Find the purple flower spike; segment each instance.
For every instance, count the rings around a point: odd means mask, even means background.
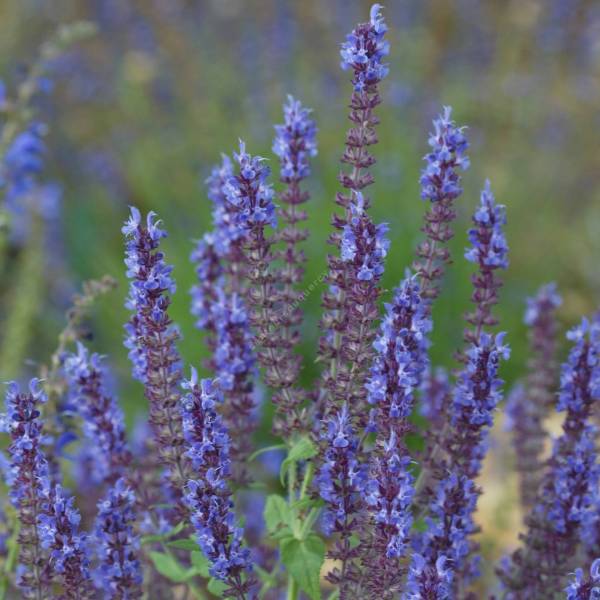
[[[142,569],[138,556],[140,542],[134,531],[136,498],[132,490],[128,488],[125,479],[118,479],[105,498],[98,503],[98,512],[95,525],[95,537],[94,544],[99,563],[94,576],[96,585],[106,599],[118,598],[122,600],[131,600],[141,597]]]
[[[129,350],[133,376],[144,384],[145,394],[150,404],[150,417],[161,460],[170,470],[170,476],[178,490],[187,479],[182,458],[181,417],[177,407],[180,394],[179,387],[181,376],[181,360],[175,344],[180,334],[169,317],[168,310],[171,301],[169,295],[175,291],[175,283],[171,275],[172,267],[165,263],[163,254],[159,249],[160,240],[166,236],[166,232],[160,228],[154,213],[150,212],[143,224],[140,211],[131,206],[131,216],[122,229],[127,241],[125,262],[130,285],[126,308],[132,311],[132,317],[125,327],[127,334],[125,345]]]
[[[316,133],[317,131],[315,123],[310,117],[311,110],[303,107],[301,103],[289,95],[288,100],[284,107],[284,124],[275,126],[276,135],[273,144],[273,151],[280,160],[280,176],[282,181],[286,183],[298,182],[310,175],[310,167],[309,158],[317,155]]]
[[[469,230],[469,239],[472,245],[465,253],[465,258],[469,261],[478,265],[478,271],[471,277],[474,289],[471,300],[476,306],[475,311],[466,316],[466,320],[473,326],[473,330],[466,330],[464,335],[467,342],[477,343],[480,335],[484,328],[496,325],[497,321],[492,314],[492,308],[498,301],[497,292],[502,284],[495,274],[496,270],[508,268],[508,248],[503,229],[506,223],[505,207],[496,204],[488,180],[481,194],[481,202],[473,217],[474,228]]]
[[[47,567],[47,556],[42,547],[37,525],[44,501],[44,491],[50,484],[48,465],[41,450],[42,436],[42,427],[40,421],[40,405],[47,401],[37,379],[31,379],[28,392],[21,392],[17,383],[13,382],[9,383],[5,399],[6,412],[2,417],[2,430],[10,436],[10,444],[8,451],[10,458],[10,467],[7,473],[7,483],[10,488],[10,499],[19,516],[20,528],[18,537],[19,549],[19,560],[17,584],[24,598],[40,598],[48,595],[51,576],[51,571]]]
[[[246,458],[251,453],[252,439],[256,420],[253,414],[255,407],[253,380],[257,374],[256,358],[253,348],[248,314],[243,300],[237,293],[227,297],[222,287],[218,285],[215,289],[216,299],[211,311],[216,333],[215,346],[212,362],[219,387],[223,393],[224,400],[221,412],[232,440],[230,452],[233,463],[232,480],[239,484],[247,483],[249,479],[246,467]]]
[[[548,590],[560,590],[571,567],[588,513],[595,508],[595,499],[600,481],[600,466],[596,461],[596,429],[589,421],[593,405],[600,397],[600,323],[583,319],[580,325],[566,335],[573,345],[567,360],[562,366],[560,391],[557,404],[557,410],[566,412],[562,435],[555,441],[546,472],[540,486],[536,503],[526,520],[528,528],[523,538],[523,546],[516,551],[497,571],[505,587],[513,593],[536,597]]]
[[[371,9],[369,22],[357,26],[347,37],[347,41],[343,43],[340,51],[341,59],[341,66],[343,70],[353,69],[353,83],[355,91],[360,93],[372,86],[376,85],[387,76],[389,68],[382,61],[389,53],[389,42],[384,37],[387,27],[380,13],[382,7],[378,4],[374,4]]]
[[[453,397],[451,417],[454,434],[449,442],[449,450],[453,463],[461,465],[467,475],[474,478],[479,474],[482,460],[486,450],[485,438],[487,430],[492,426],[495,409],[502,398],[502,380],[497,377],[500,361],[509,357],[511,351],[504,343],[504,332],[494,337],[484,333],[480,338],[480,344],[471,346],[466,355],[467,362],[464,368],[459,374]]]
[[[544,464],[542,459],[547,437],[543,424],[549,408],[554,401],[558,377],[555,358],[556,348],[557,323],[555,313],[561,301],[554,284],[548,284],[540,289],[535,297],[527,299],[527,307],[524,320],[529,329],[529,337],[531,356],[528,362],[528,374],[525,386],[519,386],[509,397],[506,407],[509,428],[512,429],[516,460],[516,467],[520,477],[521,502],[528,512],[534,504]]]
[[[427,520],[428,529],[417,541],[416,547],[418,551],[413,554],[403,600],[415,600],[419,599],[444,600],[456,597],[453,590],[457,575],[463,569],[470,550],[469,538],[476,530],[472,517],[476,506],[478,491],[472,480],[464,475],[458,475],[454,468],[439,484],[436,495],[430,507],[430,515]]]
[[[286,349],[285,364],[287,382],[296,383],[300,372],[301,361],[293,351],[300,339],[300,328],[303,316],[300,304],[304,297],[305,290],[300,292],[299,286],[303,280],[306,258],[300,244],[308,238],[308,229],[298,226],[306,221],[307,213],[300,207],[310,199],[310,194],[301,187],[302,180],[310,175],[310,159],[317,154],[316,129],[315,122],[310,118],[311,110],[306,108],[292,96],[288,96],[288,100],[284,107],[284,124],[275,126],[276,135],[273,144],[273,151],[279,157],[280,173],[280,180],[285,186],[279,195],[280,205],[279,213],[284,227],[274,235],[277,242],[281,242],[284,247],[275,249],[272,253],[273,258],[281,260],[282,268],[272,271],[274,280],[277,284],[277,317],[281,347]],[[284,405],[295,404],[291,418],[278,418],[277,421],[288,421],[284,425],[285,429],[298,428],[307,429],[305,412],[298,411],[297,407],[302,401],[304,393],[296,387],[286,393],[292,402],[284,401]],[[282,406],[281,412],[291,412]],[[277,422],[275,428],[281,428]]]
[[[258,156],[252,156],[246,152],[245,143],[240,140],[240,148],[238,153],[234,153],[234,159],[238,166],[238,174],[230,176],[223,188],[226,200],[235,210],[235,222],[241,231],[261,229],[268,225],[276,228],[277,222],[275,211],[275,206],[273,202],[274,194],[272,187],[267,181],[271,171],[264,163],[265,159]]]
[[[341,580],[343,573],[352,568],[350,560],[356,557],[356,549],[352,547],[351,538],[357,527],[357,517],[362,505],[361,495],[366,485],[366,472],[357,459],[358,440],[348,410],[348,406],[344,404],[337,414],[333,414],[327,419],[322,437],[326,447],[324,461],[316,478],[319,494],[326,504],[323,520],[323,528],[328,535],[334,532],[340,534],[329,553],[332,559],[341,561],[344,565],[341,571],[336,567],[327,576],[328,580],[335,584],[348,584]]]
[[[217,246],[218,236],[215,232],[208,232],[197,243],[189,259],[196,265],[196,272],[198,283],[190,291],[192,297],[191,310],[192,315],[197,318],[196,327],[204,331],[212,331],[214,327],[211,315],[211,307],[215,300],[214,288],[224,271],[220,259],[219,250]]]
[[[376,407],[378,430],[386,440],[393,431],[400,440],[408,431],[408,418],[412,411],[414,402],[414,394],[423,372],[428,366],[427,350],[428,346],[428,334],[431,329],[431,322],[424,303],[420,295],[418,282],[415,277],[408,275],[394,293],[393,302],[385,305],[386,313],[381,326],[379,335],[374,344],[376,355],[367,384],[368,402]]]
[[[427,163],[421,174],[421,198],[430,201],[430,207],[425,216],[425,223],[423,229],[427,239],[419,245],[416,252],[418,259],[415,263],[414,268],[420,279],[423,297],[432,300],[439,294],[439,287],[436,282],[442,277],[445,264],[450,263],[450,255],[446,245],[454,235],[450,224],[455,220],[454,200],[462,194],[459,171],[469,168],[469,160],[466,154],[468,143],[462,127],[457,127],[451,119],[451,107],[444,107],[443,113],[433,122],[434,130],[429,139],[431,152],[424,157]]]
[[[600,559],[596,559],[592,564],[590,570],[589,577],[585,577],[581,568],[576,569],[572,582],[565,588],[566,596],[566,600],[598,600],[600,597]]]
[[[93,593],[89,568],[89,551],[87,537],[85,533],[80,532],[79,527],[81,517],[74,505],[74,498],[65,494],[61,486],[59,484],[46,487],[43,494],[42,511],[38,518],[38,531],[42,547],[48,552],[49,557],[48,568],[57,574],[67,598],[76,598],[87,599],[93,597]]]
[[[351,264],[357,280],[367,282],[379,280],[384,270],[383,261],[387,254],[389,247],[389,241],[385,236],[388,230],[387,224],[374,225],[365,211],[363,194],[356,192],[354,201],[351,207],[351,218],[347,225],[343,228],[341,242],[341,260]]]
[[[319,359],[325,364],[315,411],[320,417],[338,409],[346,401],[353,415],[362,415],[361,427],[367,427],[366,390],[364,386],[373,357],[372,343],[376,335],[373,325],[378,316],[377,300],[381,292],[379,283],[383,270],[383,258],[387,252],[386,225],[375,226],[367,213],[371,201],[363,190],[375,181],[369,170],[377,161],[370,151],[378,141],[375,127],[379,122],[374,110],[381,102],[378,86],[387,73],[387,66],[382,61],[389,51],[389,45],[384,36],[387,28],[380,13],[380,4],[372,7],[369,22],[357,25],[341,48],[342,69],[353,69],[353,91],[351,96],[349,118],[353,125],[346,134],[345,147],[341,160],[348,170],[340,173],[339,180],[345,192],[336,194],[336,203],[344,209],[343,215],[334,214],[332,223],[336,231],[330,237],[329,242],[339,250],[339,256],[328,255],[327,291],[323,295],[322,305],[325,309],[321,322],[322,335],[319,342]]]
[[[414,479],[410,471],[411,459],[402,440],[397,437],[393,429],[387,440],[379,445],[371,460],[369,475],[364,494],[370,520],[371,537],[367,550],[363,552],[363,563],[367,571],[366,586],[372,598],[382,598],[399,591],[405,574],[400,561],[405,557],[410,544],[410,533],[413,522],[412,503],[414,492]]]
[[[73,401],[84,420],[84,432],[87,439],[93,446],[93,455],[94,467],[90,475],[96,483],[105,481],[112,483],[124,475],[131,461],[131,455],[127,446],[123,413],[114,398],[109,395],[105,388],[101,357],[96,354],[89,355],[88,350],[79,342],[77,354],[70,354],[65,361],[64,366],[74,398]],[[86,451],[92,452],[92,449],[86,446]]]
[[[255,583],[251,573],[250,551],[242,546],[242,530],[235,525],[235,517],[228,483],[231,467],[229,454],[230,439],[216,408],[223,402],[218,390],[209,379],[198,380],[197,372],[192,368],[191,378],[183,382],[182,387],[187,390],[180,403],[186,447],[186,455],[192,466],[192,477],[185,486],[184,500],[190,511],[192,524],[196,530],[198,542],[203,552],[211,564],[210,574],[229,585],[228,595],[242,600]]]

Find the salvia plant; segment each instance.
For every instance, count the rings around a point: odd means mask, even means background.
[[[206,365],[186,365],[177,348],[181,333],[169,314],[177,283],[161,246],[167,230],[158,216],[132,207],[122,229],[129,286],[124,340],[132,373],[148,401],[149,419],[128,436],[108,361],[82,342],[81,321],[95,297],[113,287],[110,280],[90,282],[76,300],[49,366],[26,386],[7,384],[2,427],[10,442],[1,464],[8,493],[2,516],[8,525],[0,590],[3,598],[168,598],[441,600],[485,597],[528,600],[600,598],[600,470],[594,414],[600,394],[600,318],[586,317],[566,335],[571,348],[565,363],[557,368],[559,294],[554,284],[545,285],[527,303],[524,319],[530,338],[529,374],[507,395],[506,416],[516,450],[524,524],[520,540],[495,567],[497,582],[484,591],[477,514],[482,466],[491,446],[491,429],[506,396],[500,370],[510,351],[493,310],[501,298],[502,272],[509,267],[505,207],[497,203],[488,180],[474,209],[464,258],[472,264],[472,309],[465,317],[464,343],[456,350],[456,367],[451,373],[429,362],[433,304],[440,298],[464,175],[469,166],[467,132],[455,123],[447,106],[434,121],[419,185],[426,210],[414,261],[394,290],[387,292],[381,282],[390,248],[387,224],[374,222],[372,211],[380,87],[388,74],[386,28],[380,5],[373,5],[368,22],[359,24],[341,45],[341,66],[349,75],[349,129],[345,135],[324,286],[317,358],[321,373],[309,387],[301,379],[302,357],[298,350],[303,320],[307,185],[317,148],[317,130],[312,111],[290,96],[283,106],[283,123],[275,126],[272,161],[252,154],[244,142],[215,166],[206,182],[213,227],[199,239],[190,255],[198,278],[191,291],[191,311],[210,351]],[[1,164],[6,208],[33,183],[42,155],[39,125],[26,122],[13,136]],[[265,398],[272,401],[275,446],[254,448],[254,433]],[[564,414],[562,432],[551,441],[545,423],[553,411]],[[417,413],[431,424],[420,450],[407,440],[419,432]],[[264,474],[275,462],[281,485],[278,490]]]

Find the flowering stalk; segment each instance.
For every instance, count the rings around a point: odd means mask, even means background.
[[[100,355],[90,354],[83,344],[77,343],[78,352],[67,356],[64,367],[74,396],[73,400],[84,420],[84,433],[87,439],[94,447],[94,469],[90,475],[94,481],[112,483],[124,475],[131,461],[131,454],[127,447],[125,427],[123,414],[115,399],[108,394],[105,388]]]
[[[388,243],[383,241],[385,226],[375,227],[366,213],[370,201],[361,191],[375,180],[368,169],[376,162],[368,147],[378,143],[375,127],[379,122],[373,111],[381,101],[377,87],[389,71],[383,59],[389,52],[389,44],[384,38],[387,27],[380,13],[381,6],[375,3],[370,10],[370,21],[358,25],[348,36],[341,49],[341,65],[344,70],[352,70],[352,92],[349,118],[354,125],[347,133],[345,151],[340,161],[352,167],[350,172],[340,174],[339,179],[347,194],[337,193],[336,203],[345,209],[343,215],[334,215],[332,223],[336,230],[328,242],[340,249],[340,257],[329,256],[327,281],[330,287],[323,297],[324,313],[321,320],[321,326],[325,333],[319,341],[319,359],[325,363],[317,413],[326,414],[332,407],[327,405],[334,399],[339,407],[348,398],[352,414],[359,414],[360,410],[352,396],[364,401],[366,371],[372,358],[372,343],[375,334],[371,325],[378,314],[373,310],[379,294],[380,265],[362,267],[361,260],[374,259],[376,264],[383,258]],[[358,248],[347,241],[355,235]],[[359,315],[359,323],[352,322]]]
[[[229,157],[223,155],[221,164],[213,168],[210,176],[207,180],[209,197],[213,203],[212,213],[214,230],[204,235],[190,258],[197,264],[198,284],[192,288],[192,313],[199,318],[195,325],[209,334],[205,338],[212,355],[207,365],[221,381],[220,386],[224,396],[222,414],[233,441],[231,449],[233,468],[232,480],[239,484],[249,483],[245,460],[248,455],[253,431],[254,391],[254,382],[256,358],[251,343],[249,320],[243,298],[245,288],[243,277],[246,262],[243,247],[246,230],[237,224],[235,208],[228,203],[224,189],[233,174],[233,164]]]
[[[469,159],[466,155],[468,144],[463,127],[457,127],[451,119],[451,107],[444,107],[443,113],[433,121],[434,131],[428,140],[432,151],[424,157],[427,163],[421,174],[421,198],[430,201],[430,207],[424,218],[425,223],[422,229],[427,239],[417,247],[416,253],[418,258],[413,267],[418,275],[423,297],[432,300],[438,296],[440,290],[437,281],[442,278],[444,265],[450,262],[450,254],[445,246],[452,238],[454,234],[450,225],[456,217],[454,202],[462,193],[458,169],[466,170],[469,166]]]
[[[506,269],[508,265],[508,249],[503,229],[506,223],[505,206],[495,204],[494,196],[491,191],[490,182],[486,181],[485,186],[481,194],[480,206],[473,216],[474,227],[469,230],[469,237],[472,247],[465,252],[465,259],[478,265],[478,270],[472,275],[473,293],[471,299],[475,306],[475,310],[465,316],[467,322],[472,325],[472,329],[466,329],[464,333],[465,341],[477,345],[481,334],[485,327],[493,327],[499,322],[492,314],[492,308],[498,301],[497,291],[501,287],[502,283],[496,275],[497,269]]]
[[[277,235],[278,239],[286,245],[280,255],[284,263],[282,300],[288,309],[289,322],[285,324],[284,333],[292,343],[298,336],[296,329],[301,322],[302,316],[297,304],[300,299],[300,292],[293,287],[302,281],[306,259],[305,253],[297,246],[308,238],[308,230],[299,228],[298,224],[306,222],[307,212],[298,208],[310,198],[310,194],[301,188],[301,182],[311,174],[309,158],[317,156],[316,131],[315,121],[310,118],[311,111],[290,95],[288,101],[283,107],[284,115],[284,124],[274,126],[276,133],[273,143],[273,152],[278,156],[280,164],[280,181],[287,187],[278,195],[281,202],[279,213],[285,226]]]
[[[277,274],[281,287],[278,291],[278,299],[280,303],[278,319],[281,327],[280,334],[286,346],[291,350],[297,345],[300,338],[299,327],[302,321],[302,312],[299,307],[303,294],[295,287],[302,281],[306,259],[304,252],[298,246],[308,238],[308,230],[297,227],[305,221],[307,216],[305,211],[298,208],[310,198],[309,193],[301,188],[302,181],[310,175],[310,158],[316,156],[317,151],[315,122],[310,118],[311,111],[290,95],[284,107],[284,124],[274,126],[276,133],[273,143],[273,152],[278,156],[280,165],[280,181],[286,186],[279,196],[281,203],[279,210],[281,220],[285,225],[276,235],[276,239],[284,244],[284,248],[273,253],[273,258],[282,260],[281,272]],[[288,367],[292,380],[296,383],[301,367],[301,357],[290,354]],[[295,389],[294,394],[302,396],[300,390]]]
[[[386,305],[386,312],[375,345],[376,355],[367,384],[368,402],[375,407],[372,417],[377,433],[376,444],[370,456],[369,478],[365,495],[372,533],[371,539],[363,542],[362,559],[366,569],[366,584],[372,597],[391,598],[395,595],[405,572],[400,563],[407,549],[412,521],[412,503],[414,491],[414,479],[409,469],[411,458],[403,440],[406,434],[412,430],[409,419],[414,403],[414,395],[423,371],[427,368],[428,333],[432,326],[415,277],[408,275],[395,291],[392,303]]]
[[[253,349],[248,315],[241,297],[235,293],[227,295],[220,284],[215,287],[216,299],[211,310],[216,335],[214,355],[212,361],[219,388],[222,392],[224,400],[221,407],[221,412],[231,439],[230,453],[233,465],[232,472],[232,481],[240,485],[249,484],[249,478],[245,459],[251,452],[252,435],[254,418],[253,413],[255,404],[253,380],[256,374],[256,359]]]
[[[281,297],[275,284],[280,278],[280,273],[272,270],[271,239],[267,238],[265,230],[267,225],[275,227],[277,222],[273,200],[274,192],[267,180],[270,172],[262,157],[253,157],[246,152],[244,143],[240,141],[240,152],[233,155],[239,167],[235,176],[230,178],[224,189],[228,202],[235,211],[237,227],[246,232],[244,249],[249,285],[245,295],[250,309],[250,320],[254,330],[257,358],[264,371],[265,382],[274,390],[272,400],[277,408],[277,418],[274,424],[275,431],[280,434],[289,434],[300,429],[303,421],[301,404],[303,395],[295,388],[298,362],[287,339],[279,334],[280,317],[277,310]]]
[[[18,536],[19,552],[19,562],[17,584],[24,598],[40,600],[48,596],[51,574],[47,566],[47,556],[42,547],[37,525],[43,506],[43,490],[49,480],[48,467],[40,447],[42,440],[42,427],[39,419],[41,406],[46,400],[46,396],[40,388],[38,379],[31,379],[28,392],[22,393],[15,381],[9,384],[5,399],[6,411],[2,421],[2,429],[10,435],[10,445],[8,449],[10,460],[10,469],[7,482],[10,488],[10,498],[19,515],[20,529]]]
[[[520,488],[521,502],[527,513],[534,504],[541,477],[543,465],[542,456],[547,435],[542,424],[554,399],[554,391],[556,364],[555,359],[557,326],[555,312],[562,302],[553,283],[541,287],[536,296],[527,300],[527,308],[524,320],[529,329],[531,356],[528,362],[528,373],[526,386],[509,397],[506,409],[513,435],[513,441],[515,448],[516,468],[520,476]]]
[[[94,598],[89,569],[89,553],[86,534],[79,532],[80,515],[74,504],[74,498],[65,495],[61,485],[48,483],[43,492],[43,498],[42,511],[38,518],[38,531],[42,547],[48,551],[49,557],[48,568],[54,572],[62,585],[65,598],[77,600],[89,599]]]
[[[497,376],[500,360],[509,358],[509,348],[503,344],[504,333],[494,337],[485,332],[483,328],[497,323],[490,312],[497,299],[497,289],[501,285],[495,274],[496,269],[508,267],[507,247],[502,227],[505,223],[504,207],[495,204],[488,182],[481,195],[481,203],[473,218],[476,227],[468,231],[472,247],[465,252],[465,259],[478,264],[478,270],[472,277],[474,291],[472,297],[477,309],[466,318],[475,327],[464,336],[469,342],[469,348],[461,357],[465,365],[458,375],[450,410],[450,427],[440,433],[437,442],[426,462],[431,468],[422,472],[417,483],[418,504],[433,493],[428,479],[435,473],[439,481],[437,491],[455,487],[455,482],[474,481],[480,472],[482,460],[487,450],[487,434],[493,423],[493,414],[502,396],[501,387],[503,382]],[[452,562],[446,566],[455,593],[477,575],[476,564],[478,558],[468,558],[476,546],[467,537],[475,531],[470,527],[465,527],[466,552],[452,558]],[[458,517],[461,521],[470,522],[480,492],[473,482],[471,493],[459,495],[450,517]],[[428,573],[433,573],[442,554],[428,550],[423,554],[427,559],[424,567]],[[425,548],[436,543],[432,537],[428,537]],[[431,514],[435,513],[435,498],[429,508]],[[413,561],[414,568],[420,559],[416,557]]]
[[[428,530],[417,539],[417,551],[412,556],[403,600],[441,600],[455,597],[456,575],[460,565],[464,563],[470,548],[468,538],[475,530],[472,516],[475,510],[478,492],[475,485],[471,479],[452,470],[439,484],[435,497],[430,506],[430,514],[427,521]]]
[[[476,264],[478,268],[471,278],[474,290],[471,297],[476,310],[466,315],[466,319],[474,328],[465,330],[465,340],[469,345],[467,352],[460,352],[458,357],[468,368],[458,377],[463,379],[463,388],[470,378],[469,370],[473,370],[473,358],[478,354],[482,336],[486,328],[497,323],[491,312],[493,307],[498,301],[497,290],[502,285],[496,274],[497,269],[506,269],[508,265],[508,249],[503,229],[506,222],[504,205],[496,205],[488,180],[481,194],[480,205],[473,216],[474,227],[469,230],[469,239],[472,246],[466,250],[464,255],[467,260]],[[460,447],[462,443],[452,439],[454,435],[461,437],[462,433],[445,425],[440,431],[433,434],[434,442],[429,444],[423,463],[429,468],[422,470],[418,484],[419,491],[427,488],[429,477],[436,468],[435,463],[439,461],[439,453],[449,446]],[[477,427],[476,438],[481,427],[488,424],[483,422]],[[466,456],[458,454],[460,461]],[[449,411],[453,420],[456,417]],[[485,337],[489,344],[489,337]]]
[[[346,302],[340,313],[346,323],[339,355],[343,361],[332,392],[337,403],[347,401],[355,415],[365,415],[367,389],[364,386],[373,354],[373,343],[376,333],[373,325],[379,314],[377,301],[381,291],[379,285],[384,269],[383,261],[389,248],[389,241],[385,236],[388,229],[386,223],[375,226],[365,210],[365,202],[361,192],[355,192],[353,201],[350,206],[351,218],[342,230],[341,247],[341,261],[344,265],[346,280],[345,296]],[[364,417],[361,424],[365,427]]]
[[[339,411],[331,414],[326,421],[326,428],[322,433],[322,440],[326,448],[324,461],[319,470],[316,480],[319,493],[326,505],[323,517],[323,527],[327,535],[334,533],[338,535],[329,551],[329,558],[341,562],[341,568],[335,567],[327,574],[327,580],[340,588],[340,600],[350,600],[352,587],[358,584],[360,574],[354,562],[360,555],[358,546],[350,539],[358,528],[362,502],[361,496],[365,486],[365,470],[358,460],[357,453],[359,444],[347,405],[343,405]]]
[[[140,211],[131,206],[131,215],[122,230],[127,240],[126,253],[127,276],[131,280],[126,307],[134,313],[125,327],[127,334],[125,344],[129,351],[133,376],[144,384],[145,394],[150,404],[150,418],[161,462],[169,467],[169,474],[176,490],[181,488],[187,479],[183,460],[181,418],[177,406],[180,397],[179,386],[181,378],[181,360],[175,345],[180,334],[170,319],[167,311],[171,301],[169,295],[175,291],[175,284],[171,276],[172,267],[165,263],[163,254],[158,250],[160,241],[166,234],[154,220],[155,214],[151,212],[147,215],[146,224],[142,224]]]
[[[210,574],[227,584],[229,589],[225,593],[226,597],[233,597],[243,600],[255,584],[251,571],[250,552],[242,546],[242,530],[234,524],[235,517],[228,482],[231,466],[229,454],[230,438],[215,408],[223,401],[212,381],[207,379],[198,382],[197,372],[193,368],[191,378],[182,384],[187,393],[182,397],[180,406],[186,445],[186,456],[192,467],[192,478],[185,484],[184,501],[189,509],[192,523],[196,530],[198,543],[210,563]]]
[[[95,524],[95,547],[99,562],[93,578],[106,599],[131,600],[141,597],[142,570],[138,556],[139,552],[139,540],[134,531],[136,498],[132,490],[128,488],[125,478],[121,478],[110,488],[105,498],[98,503],[98,512]]]
[[[561,371],[561,386],[556,410],[566,412],[562,435],[555,442],[549,464],[538,493],[537,501],[526,520],[528,528],[522,539],[524,544],[497,570],[504,586],[512,593],[534,598],[548,597],[548,591],[558,593],[562,586],[579,541],[581,525],[587,510],[591,509],[594,495],[600,481],[600,467],[596,462],[595,429],[589,422],[593,405],[600,397],[600,368],[598,356],[600,349],[600,326],[584,318],[579,326],[566,335],[574,344]]]

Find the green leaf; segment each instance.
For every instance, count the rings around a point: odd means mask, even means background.
[[[183,550],[194,551],[198,551],[199,547],[198,543],[192,538],[183,538],[185,539],[180,539],[167,542],[167,546]]]
[[[293,519],[289,506],[283,498],[276,494],[268,495],[264,510],[264,517],[268,532],[274,534],[280,529],[283,524],[291,528]]]
[[[157,552],[150,552],[149,555],[157,571],[165,577],[177,583],[182,583],[196,575],[197,572],[195,568],[187,569],[184,567],[171,555]]]
[[[219,598],[223,598],[223,592],[227,589],[227,585],[221,581],[215,578],[211,578],[207,586],[208,591]]]
[[[320,579],[320,572],[325,558],[325,544],[317,535],[311,534],[304,540],[293,539],[282,540],[280,548],[282,562],[299,587],[313,600],[321,600]]]
[[[290,506],[292,510],[297,511],[301,511],[306,509],[315,508],[319,508],[325,505],[324,501],[321,499],[317,499],[306,497],[292,502]]]
[[[313,457],[317,454],[317,449],[309,437],[301,437],[290,449],[288,455],[282,463],[280,470],[280,478],[282,485],[285,485],[285,475],[289,466],[303,460],[306,460]]]
[[[209,562],[202,552],[198,551],[193,551],[190,556],[192,565],[201,576],[205,578],[209,578]]]

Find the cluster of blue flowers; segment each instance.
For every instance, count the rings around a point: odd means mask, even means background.
[[[276,135],[273,144],[273,151],[280,161],[280,173],[282,181],[289,182],[302,180],[310,175],[310,167],[309,158],[317,155],[316,133],[316,124],[310,117],[310,109],[303,107],[301,103],[292,96],[288,96],[288,100],[284,107],[284,124],[275,126]]]
[[[79,530],[81,518],[80,514],[76,507],[74,498],[66,493],[60,484],[52,484],[48,481],[44,483],[42,493],[42,512],[38,515],[37,528],[41,548],[47,550],[48,568],[56,573],[64,588],[67,596],[85,598],[90,596],[91,588],[91,579],[89,565],[89,553],[87,535]]]
[[[242,530],[235,525],[235,516],[228,486],[228,477],[230,473],[229,436],[217,412],[217,406],[221,401],[218,389],[209,378],[199,381],[196,370],[192,369],[191,378],[181,383],[186,391],[180,402],[184,435],[187,445],[186,455],[192,466],[192,478],[186,483],[184,500],[190,511],[190,519],[196,530],[198,542],[205,555],[211,561],[210,574],[235,588],[241,586],[241,573],[250,568],[250,554],[248,549],[242,547]]]
[[[401,419],[408,419],[414,407],[414,394],[428,365],[428,334],[431,328],[431,322],[424,302],[420,296],[418,282],[414,276],[408,275],[394,292],[393,302],[384,304],[386,312],[381,324],[380,333],[374,344],[376,354],[367,385],[369,403],[377,407],[379,428],[384,434],[395,428],[394,423]],[[402,435],[405,431],[397,430],[397,434]]]
[[[506,223],[505,207],[495,203],[490,184],[488,179],[481,194],[480,206],[472,217],[476,227],[469,230],[469,237],[472,247],[465,252],[465,258],[469,261],[483,266],[490,269],[506,269],[508,265],[508,248],[503,228]]]
[[[14,138],[6,151],[3,163],[0,163],[0,189],[3,193],[4,206],[10,216],[10,233],[13,243],[22,243],[29,237],[32,215],[47,221],[55,219],[59,213],[62,193],[61,188],[54,183],[42,183],[39,179],[44,167],[43,159],[45,151],[44,137],[47,129],[41,122],[31,124]]]
[[[240,141],[239,152],[233,154],[239,170],[239,175],[234,175],[228,178],[223,188],[226,199],[235,209],[235,221],[242,231],[246,229],[251,230],[256,227],[262,227],[269,225],[276,227],[277,221],[273,199],[274,193],[272,186],[266,181],[270,174],[270,169],[264,164],[265,159],[258,156],[252,156],[246,152],[244,141]]]
[[[408,575],[405,600],[415,600],[423,598],[448,599],[454,597],[453,586],[456,576],[464,566],[470,550],[469,537],[476,530],[472,517],[475,510],[477,499],[477,493],[475,485],[471,479],[464,475],[460,475],[453,471],[439,484],[435,497],[430,506],[430,512],[427,518],[427,532],[417,537]]]
[[[343,405],[339,411],[328,418],[326,430],[322,433],[327,446],[323,463],[317,477],[319,494],[326,503],[326,509],[323,519],[323,525],[325,532],[329,534],[335,530],[341,531],[351,529],[356,510],[357,496],[363,492],[366,480],[364,467],[360,464],[357,458],[358,439],[351,421],[347,405]]]
[[[414,479],[409,469],[411,461],[410,456],[404,452],[402,442],[398,440],[396,433],[392,430],[388,440],[384,443],[380,453],[373,459],[365,492],[365,501],[371,513],[375,523],[376,535],[385,541],[385,557],[390,558],[400,558],[404,556],[410,542],[410,533],[413,521],[412,512],[412,504],[414,493]]]
[[[28,392],[22,392],[16,383],[9,384],[5,398],[5,412],[2,416],[2,431],[9,434],[11,442],[8,451],[11,463],[5,475],[6,482],[10,487],[9,495],[12,504],[18,512],[20,524],[19,540],[22,550],[19,556],[18,576],[17,584],[27,597],[37,597],[47,587],[49,576],[45,570],[37,525],[37,515],[41,514],[44,497],[44,491],[50,484],[48,464],[41,450],[42,438],[42,424],[40,418],[40,407],[47,401],[47,397],[39,385],[39,380],[31,379]]]
[[[387,76],[389,70],[387,65],[381,61],[389,54],[389,42],[384,37],[387,27],[381,14],[381,6],[375,3],[370,10],[370,22],[358,26],[347,37],[346,41],[342,45],[340,53],[342,59],[341,66],[344,70],[351,68],[354,72],[353,83],[355,91],[359,93],[368,91],[369,87],[375,85]]]
[[[236,379],[251,379],[256,373],[256,360],[252,346],[252,337],[250,332],[248,315],[241,298],[237,293],[227,296],[222,288],[217,288],[217,301],[213,307],[213,316],[217,333],[216,338],[217,342],[213,358],[215,369],[215,374],[221,389],[227,391],[233,390],[236,384]]]
[[[84,436],[91,445],[93,452],[92,458],[94,467],[88,478],[96,484],[105,481],[114,482],[125,474],[131,457],[127,444],[123,413],[115,400],[105,389],[104,374],[101,363],[101,357],[96,354],[90,354],[83,344],[78,343],[77,353],[70,354],[64,361],[64,368],[73,395],[72,402],[83,419]]]
[[[432,150],[425,157],[427,164],[421,174],[420,182],[421,186],[421,197],[432,202],[439,202],[443,200],[453,200],[462,194],[458,169],[467,170],[470,164],[469,158],[466,154],[468,147],[468,142],[464,133],[464,128],[455,125],[451,118],[451,107],[444,107],[444,112],[433,122],[434,130],[429,139],[429,144]]]
[[[589,577],[585,577],[582,568],[576,569],[573,581],[569,584],[565,590],[566,594],[566,600],[598,600],[600,597],[600,559],[595,559],[590,568]]]
[[[94,534],[94,550],[97,557],[99,566],[93,574],[94,583],[98,589],[102,591],[105,598],[123,598],[123,600],[132,600],[141,596],[142,568],[139,558],[140,541],[134,530],[136,515],[136,498],[134,492],[129,488],[125,479],[121,477],[109,490],[106,496],[99,502]]]
[[[385,237],[388,230],[387,224],[374,225],[366,213],[363,195],[359,192],[355,192],[354,201],[350,206],[352,216],[343,230],[341,244],[341,257],[343,261],[353,264],[357,280],[367,282],[379,279],[384,270],[384,260],[389,248],[389,240]]]
[[[162,324],[167,318],[166,310],[168,303],[162,295],[166,292],[174,294],[176,287],[171,275],[172,267],[166,264],[161,253],[152,254],[158,247],[159,241],[167,235],[155,220],[156,216],[153,212],[148,213],[145,228],[141,222],[141,213],[136,207],[132,207],[129,219],[122,228],[123,234],[128,238],[125,263],[127,267],[126,275],[131,281],[126,308],[135,313],[134,319],[125,326],[128,337],[125,344],[129,351],[129,355],[132,365],[132,373],[135,378],[144,383],[148,382],[148,359],[146,349],[138,340],[151,333],[146,330],[150,323]]]

